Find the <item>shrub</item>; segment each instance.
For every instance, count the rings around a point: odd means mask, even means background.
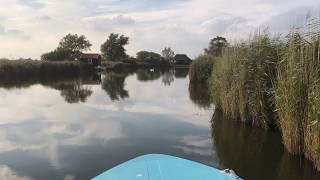
[[[205,82],[208,80],[211,75],[212,69],[213,69],[214,57],[210,55],[202,55],[198,57],[192,62],[192,63],[189,70],[189,75],[190,81]]]

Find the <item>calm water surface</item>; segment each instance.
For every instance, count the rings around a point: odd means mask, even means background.
[[[248,180],[319,180],[320,176],[313,169],[310,163],[300,158],[293,157],[286,153],[281,143],[280,137],[277,132],[267,132],[251,128],[244,125],[223,120],[219,111],[214,112],[214,106],[208,102],[208,95],[205,86],[200,84],[190,84],[187,75],[188,69],[154,70],[141,69],[114,72],[77,79],[23,80],[8,82],[0,82],[0,179],[17,180],[81,180],[89,179],[112,167],[137,156],[152,153],[159,153],[172,155],[197,161],[218,168],[232,168],[241,176]]]

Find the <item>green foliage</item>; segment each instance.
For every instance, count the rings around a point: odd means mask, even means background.
[[[52,79],[64,79],[75,78],[79,76],[83,72],[89,72],[92,70],[86,67],[82,67],[78,62],[69,62],[71,61],[63,62],[51,62],[47,61],[25,60],[0,60],[0,82],[4,87],[9,88],[14,87],[17,85],[26,86],[40,82],[50,81]]]
[[[170,64],[170,62],[166,61],[162,58],[160,54],[152,52],[144,51],[140,51],[139,53],[138,51],[136,58],[137,62],[139,65],[152,66],[169,66]]]
[[[305,155],[308,159],[312,160],[318,169],[320,169],[320,155],[319,151],[320,145],[320,27],[319,22],[313,22],[303,31],[303,29],[299,31],[295,30],[287,36],[281,58],[281,62],[279,65],[278,82],[275,90],[276,98],[277,111],[279,115],[279,121],[285,145],[288,150],[292,153]]]
[[[190,81],[205,82],[208,80],[211,75],[213,67],[214,61],[214,57],[210,55],[202,55],[198,57],[192,62],[192,63],[189,70],[189,75]]]
[[[83,35],[79,36],[76,34],[69,34],[64,37],[63,37],[59,43],[59,46],[54,50],[50,52],[43,54],[41,57],[42,60],[51,61],[55,61],[74,60],[79,59],[80,55],[81,55],[82,51],[86,51],[89,50],[92,45],[87,38]]]
[[[129,43],[129,38],[122,35],[111,33],[106,41],[106,42],[101,45],[101,52],[104,58],[104,59],[112,61],[118,61],[124,58],[128,57],[126,53],[126,51],[124,47],[126,45]]]
[[[41,60],[48,61],[63,61],[70,60],[72,59],[71,54],[73,53],[69,50],[60,48],[58,48],[53,51],[46,53],[45,52],[42,56],[41,54]]]
[[[84,51],[90,50],[90,48],[92,45],[87,38],[83,35],[78,36],[77,34],[69,34],[62,38],[62,39],[59,44],[58,50],[60,48],[67,51],[71,52],[70,57],[71,55],[72,59],[76,59],[79,58],[83,50]]]
[[[139,61],[152,63],[153,62],[158,62],[162,60],[161,55],[157,53],[145,51],[141,51],[137,53],[136,59]]]
[[[224,48],[227,47],[227,43],[228,45],[226,38],[218,36],[212,39],[211,40],[209,44],[209,46],[206,50],[205,48],[205,53],[213,56],[221,56]]]
[[[211,84],[212,92],[215,102],[221,107],[225,114],[233,119],[239,119],[245,122],[250,122],[255,125],[266,127],[274,124],[273,102],[274,102],[272,93],[273,83],[276,78],[276,65],[279,60],[278,47],[278,40],[273,40],[266,34],[259,34],[261,35],[256,35],[246,43],[238,44],[225,49],[225,51],[220,59],[218,59],[215,65],[210,82]]]
[[[222,56],[215,64],[210,83],[211,93],[216,105],[221,108],[226,116],[232,119],[238,119],[242,121],[267,128],[273,126],[277,123],[282,133],[283,142],[288,151],[294,154],[301,154],[313,161],[316,168],[320,169],[320,67],[320,26],[319,22],[312,22],[304,29],[294,30],[284,40],[272,39],[266,34],[257,35],[245,43],[239,44],[226,48]]]

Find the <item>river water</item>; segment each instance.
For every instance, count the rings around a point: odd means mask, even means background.
[[[298,157],[294,157],[288,154],[282,145],[279,133],[252,128],[245,125],[225,120],[219,111],[215,111],[214,105],[210,104],[207,89],[203,84],[190,84],[187,75],[189,69],[137,69],[133,70],[127,69],[116,72],[112,72],[74,79],[61,79],[22,80],[10,82],[0,82],[0,179],[15,180],[84,180],[89,179],[121,163],[138,156],[153,153],[158,153],[172,155],[200,162],[220,169],[229,168],[233,169],[242,177],[248,180],[319,180],[320,176],[312,167],[310,162]]]

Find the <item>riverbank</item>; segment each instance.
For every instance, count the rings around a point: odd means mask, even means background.
[[[320,171],[320,54],[320,29],[316,22],[314,25],[297,30],[293,30],[284,38],[272,38],[267,34],[257,34],[243,43],[230,46],[224,50],[223,54],[215,60],[211,77],[208,81],[212,98],[216,106],[222,110],[227,119],[236,120],[267,129],[270,128],[276,128],[280,130],[285,147],[291,153],[297,155],[301,155],[312,161],[315,167]]]
[[[0,86],[7,89],[16,88],[25,88],[37,84],[41,84],[46,86],[50,86],[54,84],[59,84],[69,82],[73,82],[81,80],[89,80],[96,75],[96,70],[90,66],[85,65],[81,65],[79,62],[69,61],[54,62],[33,60],[25,60],[22,59],[18,60],[0,60]]]

